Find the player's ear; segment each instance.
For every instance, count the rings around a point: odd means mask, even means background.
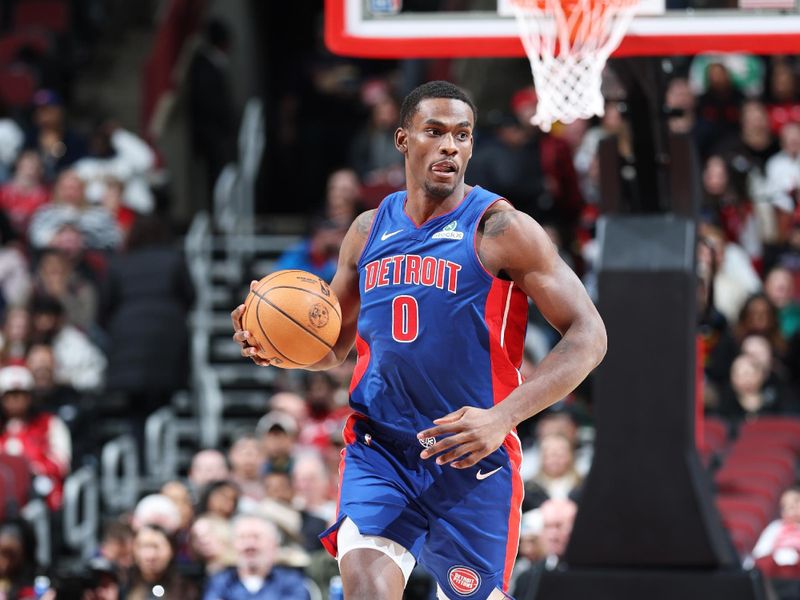
[[[395,146],[403,155],[407,155],[407,149],[408,137],[407,133],[404,128],[400,127],[395,131]]]

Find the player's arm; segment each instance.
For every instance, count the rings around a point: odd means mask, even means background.
[[[340,333],[332,351],[317,363],[302,368],[309,370],[324,370],[337,365],[344,361],[353,345],[355,340],[360,302],[357,263],[366,243],[376,211],[370,210],[359,215],[348,230],[340,249],[337,271],[331,283],[331,287],[338,298],[342,315],[342,323]],[[242,322],[244,307],[242,303],[231,312],[232,323],[234,331],[233,338],[241,347],[241,355],[250,359],[260,366],[268,366],[272,364],[258,355],[259,350],[252,335],[244,329]],[[251,288],[258,283],[252,281]]]
[[[441,453],[437,460],[441,464],[450,463],[459,468],[472,466],[499,447],[507,435],[516,425],[568,395],[601,361],[606,351],[606,332],[600,316],[577,276],[561,259],[546,233],[533,219],[504,203],[486,216],[478,245],[480,257],[484,265],[492,273],[504,272],[534,301],[542,314],[562,336],[558,344],[534,369],[533,374],[504,400],[488,410],[466,406],[433,422],[435,426],[418,434],[420,438],[447,436],[422,453],[424,459]]]

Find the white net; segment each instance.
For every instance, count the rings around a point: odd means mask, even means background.
[[[555,121],[569,123],[604,113],[604,101],[601,93],[602,73],[608,58],[622,40],[635,12],[638,0],[512,0],[512,6],[519,26],[521,38],[530,62],[538,99],[537,110],[531,122],[547,132]]]

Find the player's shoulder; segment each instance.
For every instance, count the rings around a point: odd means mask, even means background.
[[[479,232],[484,236],[490,238],[500,237],[508,234],[521,233],[533,226],[537,226],[535,220],[525,213],[516,209],[506,199],[500,199],[489,206],[482,216],[479,226]]]
[[[352,228],[355,232],[364,236],[368,235],[378,211],[378,209],[369,209],[359,214],[354,221]]]

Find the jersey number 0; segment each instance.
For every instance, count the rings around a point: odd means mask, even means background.
[[[402,343],[409,343],[414,341],[417,337],[419,330],[419,314],[418,303],[414,297],[407,295],[398,295],[392,301],[392,334],[395,341]]]

